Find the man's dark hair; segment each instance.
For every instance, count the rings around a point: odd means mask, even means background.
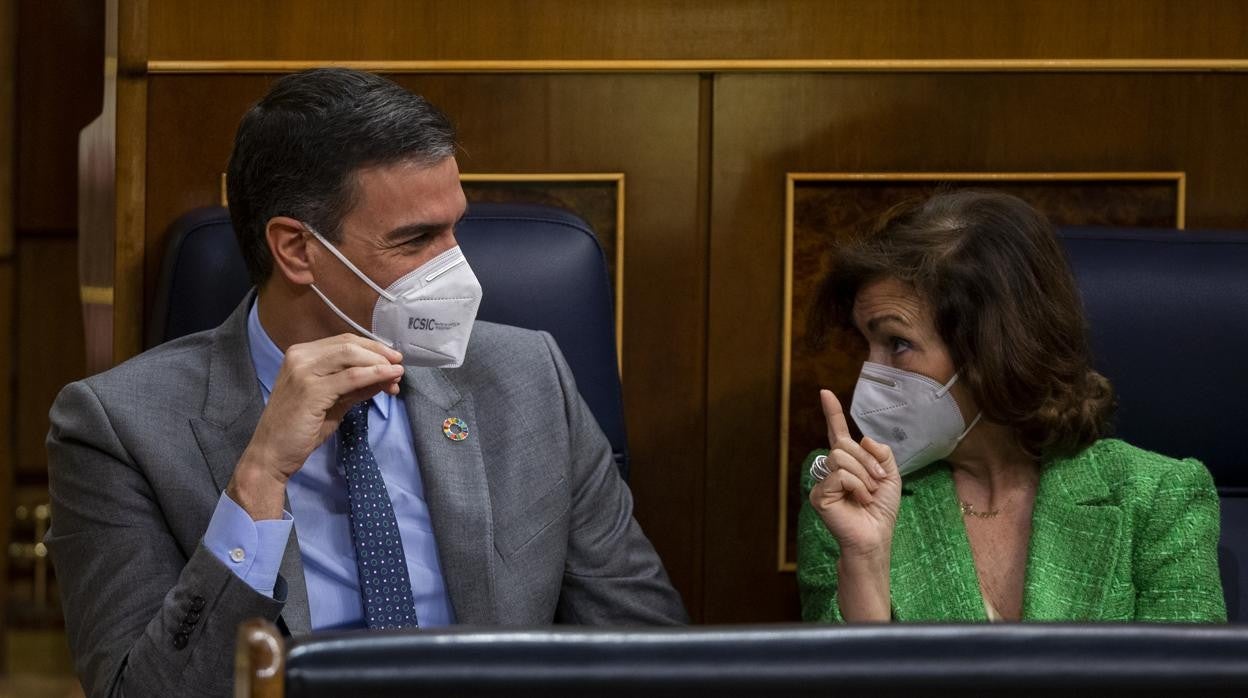
[[[302,72],[279,78],[267,95],[248,111],[239,125],[227,172],[227,192],[231,218],[252,282],[259,287],[269,278],[274,263],[264,234],[269,219],[285,215],[307,223],[332,242],[339,241],[341,221],[355,205],[358,195],[354,175],[360,168],[411,161],[432,166],[455,153],[455,132],[448,118],[425,99],[378,75],[352,70],[326,67]]]

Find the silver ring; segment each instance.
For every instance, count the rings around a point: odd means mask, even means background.
[[[830,475],[831,471],[827,466],[827,458],[823,455],[818,455],[813,461],[809,470],[810,474],[815,481],[821,481]]]

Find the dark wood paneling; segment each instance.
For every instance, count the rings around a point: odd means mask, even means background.
[[[56,395],[65,384],[83,377],[85,369],[83,330],[77,276],[76,253],[77,245],[73,238],[19,238],[17,263],[17,363],[19,367],[16,404],[21,405],[16,415],[16,458],[15,470],[20,478],[31,478],[30,483],[39,482],[46,478],[47,461],[44,441],[49,427],[48,412]]]
[[[536,204],[561,208],[577,214],[591,226],[604,253],[608,270],[608,277],[614,290],[617,265],[617,244],[624,234],[617,226],[622,181],[614,180],[584,181],[559,181],[552,172],[552,179],[534,181],[480,180],[464,181],[463,186],[468,202],[492,202]]]
[[[632,487],[637,503],[637,516],[659,550],[678,588],[692,601],[700,582],[695,527],[700,519],[700,469],[705,453],[705,233],[698,223],[699,78],[695,75],[607,76],[565,75],[493,76],[404,75],[397,80],[443,108],[456,123],[464,149],[460,167],[467,172],[549,173],[622,172],[627,176],[623,343],[624,392],[633,463]],[[261,76],[155,76],[149,87],[146,271],[149,299],[163,249],[163,231],[178,214],[194,206],[215,204],[237,121],[249,105],[263,95],[272,78]]]
[[[79,131],[99,112],[102,99],[104,2],[97,0],[44,0],[16,3],[18,10],[18,127],[17,224],[23,235],[45,231],[64,235],[76,229],[76,179]]]
[[[1248,75],[1064,74],[1030,75],[974,74],[941,75],[893,74],[889,75],[744,75],[719,77],[716,81],[708,339],[708,462],[716,465],[707,481],[706,558],[705,620],[712,622],[794,619],[798,609],[793,576],[778,572],[779,488],[777,474],[782,333],[785,173],[790,172],[904,172],[1187,171],[1187,227],[1248,227],[1248,161],[1241,155],[1248,151]]]
[[[916,0],[831,1],[827,0],[706,0],[582,2],[575,0],[502,0],[452,3],[433,0],[269,0],[261,3],[250,0],[168,0],[151,4],[151,56],[155,59],[304,59],[308,60],[419,59],[603,59],[910,58],[1043,58],[1244,57],[1248,52],[1248,3],[1226,0],[966,0],[955,2]]]
[[[14,184],[16,108],[15,96],[17,79],[16,74],[16,7],[9,3],[4,3],[0,8],[0,261],[10,259],[13,249],[15,214],[15,191]]]
[[[13,254],[15,193],[14,179],[16,106],[15,101],[16,79],[16,60],[17,10],[13,3],[0,3],[0,435],[0,497],[0,628],[6,628],[8,623],[7,602],[10,586],[7,547],[11,534],[13,451],[12,425],[14,327],[12,312],[14,305]],[[0,667],[7,662],[7,638],[0,636]]]
[[[0,399],[0,431],[3,435],[0,439],[0,546],[4,554],[0,556],[0,628],[8,627],[7,603],[10,590],[8,544],[11,538],[12,521],[13,455],[15,439],[11,430],[13,423],[13,391],[12,387],[14,342],[13,331],[15,327],[13,312],[14,271],[12,261],[7,259],[0,259],[0,330],[4,337],[0,342]],[[8,650],[6,639],[0,636],[0,662],[5,662]],[[0,197],[7,193],[0,191]]]
[[[12,472],[12,451],[13,443],[11,427],[13,423],[13,383],[14,353],[16,345],[14,314],[15,301],[14,264],[11,259],[0,259],[0,329],[3,333],[3,339],[0,339],[0,376],[4,376],[0,383],[0,425],[4,425],[3,433],[0,437],[0,497],[7,494]],[[0,534],[4,531],[4,523],[0,522]],[[4,504],[5,500],[0,499],[0,505]],[[0,508],[0,515],[5,511]]]

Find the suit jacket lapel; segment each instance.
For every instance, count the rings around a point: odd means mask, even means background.
[[[403,381],[402,392],[409,416],[413,441],[447,588],[458,622],[468,624],[496,624],[493,527],[491,503],[481,446],[481,435],[487,426],[477,423],[472,396],[455,385],[447,372],[439,369],[409,369]],[[443,433],[443,422],[454,416],[468,423],[469,435],[465,440],[453,441]]]
[[[1058,459],[1048,464],[1041,477],[1034,508],[1030,549],[1028,555],[1024,597],[1023,618],[1027,620],[1077,620],[1098,618],[1119,560],[1119,550],[1122,543],[1122,511],[1109,503],[1109,488],[1088,460]]]
[[[893,612],[896,620],[913,621],[958,619],[987,620],[968,539],[948,466],[939,462],[909,477],[903,483],[903,491],[893,543],[890,579]]]
[[[226,487],[243,452],[251,439],[264,407],[263,399],[251,357],[246,328],[248,314],[255,295],[253,290],[215,333],[211,350],[205,403],[201,418],[191,420],[191,426],[216,485],[218,497]],[[292,530],[279,571],[286,583],[287,596],[281,619],[292,636],[310,632],[311,628],[306,586],[296,533]],[[286,510],[291,509],[287,499]]]

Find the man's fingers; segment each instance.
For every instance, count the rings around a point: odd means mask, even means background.
[[[352,339],[318,347],[307,361],[309,368],[317,375],[324,376],[353,367],[377,365],[396,365],[401,359],[401,354],[397,360],[392,360],[393,354],[388,350],[381,352],[385,348],[378,343],[360,338]],[[369,342],[368,346],[361,342]]]
[[[385,358],[393,363],[397,363],[401,361],[403,357],[401,352],[387,345],[372,339],[351,333],[347,333],[327,339],[352,343],[369,351],[376,353]]]
[[[820,391],[821,406],[826,419],[829,445],[833,446],[838,440],[850,438],[850,431],[840,403],[836,396],[829,390],[824,389]]]
[[[292,384],[296,387],[293,392],[283,387],[275,388],[275,394],[289,395],[307,405],[316,405],[326,409],[326,418],[336,422],[351,406],[380,392],[397,395],[404,370],[400,354],[371,339],[345,334],[312,342],[294,345],[287,350],[283,363],[281,385]]]
[[[378,386],[369,386],[355,391],[341,397],[337,403],[327,412],[326,419],[331,422],[340,422],[346,412],[356,405],[372,397],[382,389]]]
[[[834,449],[830,454],[831,459],[833,460],[837,469],[841,469],[848,470],[858,477],[873,492],[878,488],[878,484],[875,480],[869,473],[865,465],[852,455],[840,449]]]
[[[402,376],[404,369],[403,365],[387,364],[381,365],[375,364],[367,366],[356,366],[348,368],[323,378],[324,390],[337,397],[335,402],[358,391],[369,389],[364,397],[368,397],[384,389],[386,385],[393,382]]]

